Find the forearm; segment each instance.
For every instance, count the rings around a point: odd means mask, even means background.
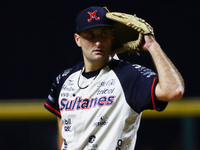
[[[58,131],[57,135],[58,133],[57,140],[58,150],[61,150],[63,141],[62,134],[62,123],[61,118],[57,117],[58,127]]]
[[[156,93],[157,99],[163,101],[167,101],[176,100],[181,98],[184,92],[184,84],[183,79],[181,75],[178,71],[177,69],[170,60],[165,54],[158,43],[153,39],[154,41],[148,49],[153,59],[158,72],[159,82],[156,88]]]

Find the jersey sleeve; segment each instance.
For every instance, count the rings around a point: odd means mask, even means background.
[[[135,70],[136,77],[133,81],[132,92],[130,92],[130,97],[127,101],[134,110],[139,113],[147,109],[153,109],[159,111],[163,111],[166,107],[168,103],[159,101],[156,100],[155,89],[158,82],[158,77],[156,73],[149,69],[145,67],[137,65],[136,65],[131,67],[133,67],[137,70]]]
[[[136,105],[133,105],[135,110],[138,110],[136,111],[140,112],[147,109],[153,109],[157,111],[163,111],[166,107],[168,103],[169,102],[163,102],[156,100],[155,89],[158,82],[158,77],[153,76],[148,79],[147,80],[145,76],[140,76],[142,77],[138,78],[139,81],[142,80],[140,83],[140,84],[137,89],[134,90],[138,93],[134,95],[136,96],[135,101]],[[140,78],[144,78],[145,79],[140,79]],[[137,80],[136,83],[138,82]]]
[[[127,102],[132,109],[138,113],[142,112],[144,110],[149,109],[153,109],[159,111],[161,111],[165,109],[168,103],[166,102],[157,101],[156,98],[155,92],[155,88],[158,82],[158,78],[157,74],[150,69],[147,68],[140,65],[122,63],[121,67],[114,71],[118,72],[117,74],[122,85],[122,86],[126,99]]]
[[[45,108],[52,113],[58,117],[62,118],[61,117],[61,115],[59,107],[58,102],[59,93],[60,89],[61,75],[59,75],[54,81],[51,87],[51,89],[47,99],[44,105]]]

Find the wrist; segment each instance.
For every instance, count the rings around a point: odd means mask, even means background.
[[[161,49],[159,44],[156,42],[152,42],[152,43],[148,45],[148,49],[149,51],[152,50]]]

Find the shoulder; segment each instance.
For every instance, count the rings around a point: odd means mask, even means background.
[[[84,62],[81,62],[77,64],[76,65],[61,72],[62,76],[66,76],[73,73],[82,69],[84,65]]]
[[[69,74],[73,74],[73,73],[78,71],[82,69],[84,65],[83,61],[82,63],[81,61],[80,63],[70,68],[66,69],[59,74],[64,77],[67,76],[71,75]]]
[[[108,63],[108,67],[109,65],[110,69],[114,69],[112,70],[121,68],[126,67],[131,67],[132,64],[123,60],[119,59],[118,60],[114,59],[113,59]]]
[[[72,74],[82,69],[84,65],[84,64],[85,63],[81,62],[76,65],[70,68],[63,70],[56,78],[57,84],[58,84],[63,81],[64,81]]]
[[[134,64],[123,60],[119,60],[113,59],[109,62],[108,66],[111,67],[109,68],[115,71],[116,72],[130,73],[134,73],[136,76],[136,74],[145,76],[150,77],[148,76],[156,75],[156,73],[150,69],[138,64]]]

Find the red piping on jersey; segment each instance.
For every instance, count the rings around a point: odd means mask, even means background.
[[[152,102],[154,110],[156,110],[155,106],[154,93],[154,89],[153,91],[154,87],[155,81],[158,77],[155,77],[153,81],[152,87],[151,90],[151,94]]]
[[[45,104],[45,105],[55,112],[59,114],[60,116],[61,114],[61,113],[55,109],[50,106],[46,101]]]

